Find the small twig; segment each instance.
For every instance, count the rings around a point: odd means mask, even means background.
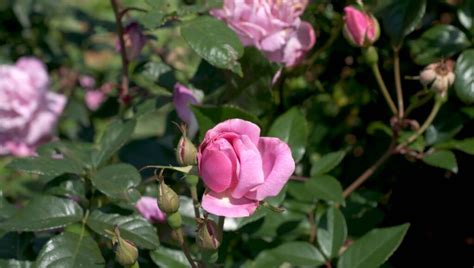
[[[404,117],[404,111],[403,92],[401,82],[400,67],[399,50],[398,48],[394,48],[394,74],[396,90],[397,95],[398,109],[398,116],[399,120],[403,119]]]
[[[123,26],[121,20],[121,13],[119,10],[119,6],[117,0],[111,0],[111,4],[113,8],[115,16],[116,22],[116,28],[119,40],[122,63],[122,76],[121,87],[122,89],[120,93],[121,97],[127,96],[129,91],[129,80],[128,67],[129,63],[125,48],[124,31]]]
[[[384,97],[390,109],[395,116],[398,112],[394,102],[393,102],[392,98],[389,93],[384,81],[382,77],[379,69],[378,64],[372,64],[371,67],[373,73],[375,77],[380,89],[382,94]]]

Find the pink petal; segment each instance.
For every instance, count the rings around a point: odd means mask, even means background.
[[[258,148],[262,157],[265,180],[263,184],[257,187],[255,190],[245,196],[249,198],[258,200],[262,200],[270,196],[277,196],[295,170],[295,163],[293,159],[291,151],[288,145],[279,139],[278,138],[262,137],[260,140]]]
[[[218,193],[227,190],[236,176],[236,169],[238,165],[236,156],[230,143],[224,139],[219,139],[208,146],[199,159],[199,173],[207,187]]]
[[[106,96],[105,95],[102,91],[98,90],[90,90],[86,92],[85,97],[85,101],[86,105],[90,110],[94,111],[98,109],[105,100]]]
[[[195,116],[190,107],[191,104],[195,105],[201,102],[194,96],[193,91],[189,89],[183,85],[178,83],[174,86],[173,97],[173,103],[175,107],[178,117],[184,122],[188,125],[188,133],[190,137],[194,136],[198,129],[198,125],[197,120]]]
[[[218,216],[222,216],[234,218],[241,217],[246,217],[252,215],[255,211],[259,204],[259,201],[252,200],[245,198],[236,199],[231,196],[226,192],[222,193],[216,193],[212,191],[207,191],[204,195],[201,202],[203,209],[210,213]]]
[[[229,119],[217,125],[206,133],[205,140],[211,140],[215,138],[221,134],[229,132],[234,133],[241,135],[246,135],[255,145],[259,145],[258,144],[260,133],[260,128],[256,124],[240,119]]]
[[[40,60],[34,57],[23,57],[17,60],[15,65],[20,69],[26,72],[29,76],[33,85],[39,89],[46,89],[49,82],[49,79],[46,67]]]
[[[355,43],[360,46],[363,46],[365,39],[369,22],[366,14],[359,10],[351,6],[347,6],[349,7],[344,8],[346,25],[348,32],[351,36]]]
[[[152,197],[142,196],[137,202],[135,206],[138,211],[143,217],[152,222],[164,222],[166,218],[166,216],[159,208],[157,204],[157,199]]]
[[[296,65],[302,61],[305,55],[314,45],[316,40],[313,28],[310,24],[306,22],[302,22],[292,37],[288,42],[284,51],[283,62],[289,67]]]
[[[240,162],[240,170],[237,182],[231,194],[235,198],[240,198],[242,197],[255,187],[262,184],[264,181],[264,173],[262,167],[262,159],[256,145],[250,140],[248,136],[244,135],[239,139],[235,139],[233,145],[238,158]]]

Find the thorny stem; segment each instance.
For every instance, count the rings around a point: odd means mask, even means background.
[[[397,115],[398,113],[397,109],[394,102],[393,102],[392,98],[389,93],[384,81],[382,77],[379,69],[378,64],[372,64],[371,67],[373,73],[375,77],[381,91],[381,92],[385,99],[390,109],[394,115]]]
[[[126,96],[128,95],[129,89],[129,83],[128,64],[129,64],[127,56],[125,47],[124,32],[123,26],[121,20],[121,12],[119,12],[119,6],[117,0],[111,0],[111,4],[113,8],[115,16],[116,22],[116,29],[118,34],[118,38],[119,40],[122,63],[122,73],[121,90],[120,95],[121,97]]]
[[[399,120],[403,119],[404,115],[404,111],[403,92],[401,83],[400,68],[399,48],[394,48],[394,74],[396,90],[397,95],[398,109],[398,118]]]

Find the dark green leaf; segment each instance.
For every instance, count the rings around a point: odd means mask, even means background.
[[[157,9],[153,9],[145,13],[142,13],[138,16],[137,17],[139,22],[146,28],[150,30],[154,30],[162,25],[164,22],[165,14],[161,10]]]
[[[223,22],[208,16],[201,16],[182,25],[181,29],[181,33],[183,37],[197,54],[213,65],[220,68],[228,69],[238,74],[242,74],[241,67],[237,60],[243,55],[244,48],[235,32],[232,30]]]
[[[135,243],[137,246],[148,249],[156,249],[159,245],[159,240],[155,229],[147,220],[140,216],[136,215],[128,216],[124,216],[117,214],[107,214],[95,209],[88,218],[87,224],[92,230],[104,236],[111,237],[105,230],[113,231],[115,224],[119,227],[122,237]]]
[[[422,36],[416,40],[409,43],[411,54],[416,64],[427,65],[443,58],[447,58],[458,53],[464,49],[470,46],[470,42],[464,33],[456,27],[451,25],[437,25],[424,32]]]
[[[311,176],[321,175],[327,173],[336,167],[342,161],[345,156],[345,152],[343,151],[336,151],[323,156],[322,158],[317,161],[312,165],[311,172]]]
[[[302,158],[305,152],[306,142],[307,144],[308,128],[306,119],[302,112],[298,108],[294,107],[276,119],[270,128],[267,136],[277,137],[287,143],[291,148],[293,157],[295,162],[299,162]]]
[[[441,151],[436,151],[423,157],[423,162],[424,162],[429,165],[449,170],[455,173],[459,172],[458,171],[458,167],[456,159],[454,154],[450,151],[440,150]]]
[[[359,239],[345,251],[339,260],[337,266],[339,268],[359,268],[378,267],[388,259],[399,246],[409,227],[409,224],[402,224],[404,225],[386,228],[374,229]]]
[[[317,266],[323,264],[325,261],[323,255],[312,245],[306,242],[289,242],[275,248],[271,250],[272,254],[278,258],[282,262],[288,262],[294,265],[306,265]]]
[[[91,181],[97,189],[113,199],[130,200],[129,191],[132,188],[138,186],[141,180],[141,177],[137,170],[132,165],[126,164],[121,163],[108,166],[101,169],[91,177]]]
[[[323,218],[318,224],[317,235],[318,242],[321,247],[323,253],[330,258],[336,257],[341,247],[344,243],[346,239],[347,235],[347,229],[346,222],[344,216],[339,209],[334,207],[330,207]]]
[[[77,268],[82,267],[92,268],[97,267],[97,268],[105,266],[105,262],[102,256],[99,248],[95,241],[89,236],[83,233],[82,235],[68,232],[65,232],[54,237],[45,244],[39,254],[34,267],[40,268],[63,267]]]
[[[0,192],[0,221],[4,220],[10,217],[14,214],[16,210],[14,206],[7,202],[7,200],[5,200],[1,191]]]
[[[28,268],[33,267],[33,263],[28,261],[21,261],[14,259],[6,260],[0,259],[0,267],[11,268]]]
[[[49,143],[40,147],[38,150],[46,149],[46,151],[49,151],[49,154],[42,154],[40,151],[40,154],[46,156],[46,155],[51,156],[53,152],[49,150],[58,151],[67,158],[72,160],[84,167],[89,168],[93,167],[92,157],[93,149],[93,145],[90,143],[82,143],[77,141],[73,142],[67,141],[58,141]]]
[[[26,258],[30,255],[31,248],[30,247],[31,243],[35,238],[33,233],[29,232],[10,232],[3,235],[4,236],[0,235],[0,259],[17,259],[22,260]]]
[[[40,157],[18,158],[14,159],[7,167],[18,170],[24,172],[54,177],[67,173],[77,174],[81,174],[83,171],[80,165],[76,163],[76,162],[66,158],[62,159],[54,159],[47,157],[43,156],[39,156]]]
[[[467,29],[473,34],[474,34],[474,18],[473,20],[474,12],[474,0],[464,0],[462,6],[458,10],[458,18],[462,25]]]
[[[392,2],[392,4],[386,7],[382,13],[382,16],[384,29],[387,34],[391,38],[392,44],[396,46],[400,46],[405,36],[411,33],[420,22],[423,17],[425,13],[426,7],[426,0],[412,1],[414,0],[397,0]]]
[[[329,176],[325,175],[323,176],[319,176],[310,178],[305,184],[308,189],[313,192],[314,196],[319,199],[323,199],[323,200],[336,202],[342,204],[340,205],[345,205],[345,201],[342,195],[343,192],[342,187],[338,180],[336,178]]]
[[[474,49],[470,49],[463,52],[458,58],[456,62],[455,71],[456,78],[455,79],[454,86],[458,97],[463,101],[470,104],[474,102]]]
[[[162,247],[161,247],[156,250],[152,251],[150,251],[150,255],[154,263],[159,266],[163,267],[184,268],[191,267],[184,254],[182,250],[178,250]]]
[[[99,143],[100,147],[99,151],[94,157],[95,162],[96,166],[98,166],[107,160],[125,144],[133,133],[136,124],[136,120],[128,120],[130,121],[123,122],[117,121],[108,126]]]
[[[259,220],[266,216],[268,211],[267,209],[260,207],[262,208],[258,208],[256,212],[250,216],[249,217],[241,218],[237,219],[237,229],[239,229],[248,224]]]
[[[444,143],[436,144],[434,147],[438,149],[455,149],[464,152],[468,154],[474,155],[474,138],[466,138],[468,139],[460,140],[452,140]]]
[[[52,229],[66,226],[67,225],[82,220],[83,212],[80,206],[75,202],[71,200],[50,196],[37,196],[30,201],[27,206],[20,210],[13,216],[4,222],[0,223],[0,229],[12,231],[38,231]]]

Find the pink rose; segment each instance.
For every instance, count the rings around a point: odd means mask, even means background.
[[[290,0],[284,1],[262,0],[224,0],[224,5],[222,9],[214,9],[210,11],[212,15],[226,22],[237,34],[242,42],[246,46],[254,46],[262,52],[271,61],[284,64],[288,67],[294,66],[301,62],[304,56],[313,46],[316,40],[313,28],[309,23],[301,21],[299,17],[303,12],[307,4],[308,0]]]
[[[295,165],[289,146],[279,139],[270,137],[260,137],[260,130],[258,126],[250,122],[239,119],[233,119],[222,122],[208,131],[198,150],[198,163],[199,173],[207,188],[202,200],[202,207],[210,213],[221,216],[232,217],[244,217],[252,215],[261,201],[268,197],[278,195],[295,169]]]
[[[62,95],[48,91],[48,84],[49,80],[46,68],[42,62],[35,58],[27,57],[18,60],[16,65],[0,65],[0,155],[9,154],[17,156],[30,156],[35,154],[36,147],[52,138],[51,132],[64,108],[67,99]]]
[[[378,22],[373,16],[366,13],[352,6],[349,6],[344,9],[345,14],[344,18],[345,22],[344,31],[344,35],[346,38],[352,45],[362,47],[371,45],[378,39],[380,34],[380,30]]]
[[[127,58],[130,61],[134,59],[138,56],[145,45],[147,40],[146,36],[143,33],[140,26],[137,22],[131,22],[125,27],[124,32],[124,39]],[[119,40],[116,40],[116,49],[119,53],[121,50],[121,48]]]
[[[86,89],[90,89],[95,87],[96,81],[92,76],[88,75],[81,75],[79,78],[79,83],[81,86],[82,87]]]
[[[195,116],[190,107],[190,105],[195,105],[201,103],[203,96],[202,92],[197,90],[192,90],[177,82],[174,87],[173,96],[173,103],[175,107],[177,114],[181,120],[187,124],[188,128],[188,136],[193,138],[198,129],[198,124]]]
[[[105,95],[102,91],[98,90],[90,90],[86,92],[85,97],[86,106],[92,111],[94,111],[98,109],[105,100],[106,96]]]
[[[157,204],[157,199],[152,197],[142,196],[138,201],[135,206],[139,213],[150,222],[163,222],[166,220],[166,216],[159,208]]]

